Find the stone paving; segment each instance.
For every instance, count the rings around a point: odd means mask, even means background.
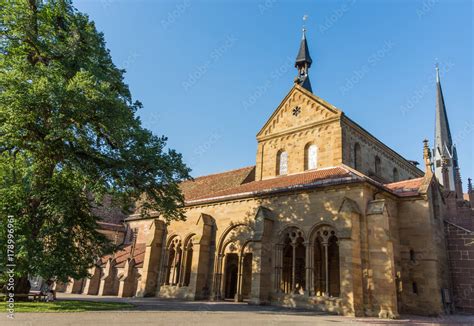
[[[72,295],[60,294],[59,298],[63,300],[73,299],[78,300],[128,302],[135,305],[134,309],[125,311],[88,312],[74,313],[17,313],[14,320],[7,319],[5,314],[0,315],[0,325],[20,325],[24,326],[49,325],[69,325],[73,326],[98,325],[125,325],[129,326],[144,325],[171,325],[175,326],[184,325],[247,325],[295,325],[408,325],[474,325],[474,316],[458,315],[435,318],[412,316],[403,316],[397,320],[386,320],[374,318],[354,318],[330,315],[315,311],[287,309],[271,306],[252,306],[245,303],[163,300],[159,300],[155,298],[130,298],[102,297],[82,295]]]

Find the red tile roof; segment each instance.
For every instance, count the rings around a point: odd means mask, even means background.
[[[419,190],[419,189],[423,183],[424,178],[422,177],[420,178],[406,180],[388,184],[385,184],[386,189],[387,188],[398,195],[403,197],[417,195]]]
[[[97,222],[100,230],[106,230],[124,232],[125,230],[125,228],[123,224],[108,223],[100,221]]]
[[[129,257],[130,259],[130,254],[132,247],[131,243],[122,248],[118,250],[113,254],[105,256],[101,258],[101,265],[105,265],[109,258],[114,258],[116,263],[115,267],[120,267],[118,268],[124,267],[126,262]],[[133,255],[134,260],[135,258],[135,267],[142,267],[144,259],[145,251],[146,247],[144,243],[137,243],[134,250]]]
[[[180,187],[185,197],[186,202],[192,200],[217,192],[236,187],[246,182],[253,181],[255,178],[255,166],[246,167],[238,169],[220,173],[213,174],[195,178],[195,179],[181,183]]]
[[[332,184],[342,182],[359,181],[364,180],[344,167],[331,167],[333,168],[320,169],[292,175],[282,176],[264,180],[245,183],[219,191],[209,193],[199,196],[187,201],[188,204],[223,199],[228,197],[239,196],[257,195],[272,192],[284,191],[312,186]]]

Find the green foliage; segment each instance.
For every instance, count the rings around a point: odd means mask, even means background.
[[[97,218],[91,211],[92,200],[99,202],[104,194],[112,195],[115,203],[127,210],[140,199],[140,211],[144,216],[155,210],[166,220],[183,219],[184,199],[178,186],[181,181],[189,178],[189,169],[185,166],[179,153],[166,147],[166,137],[157,137],[143,127],[135,112],[141,108],[141,103],[133,100],[127,85],[123,81],[124,70],[118,69],[113,63],[102,34],[97,32],[94,25],[87,16],[77,11],[68,0],[41,1],[37,0],[0,0],[0,216],[3,227],[9,214],[15,217],[17,272],[20,276],[28,273],[65,280],[69,277],[84,277],[95,258],[111,250],[105,238],[97,231]],[[6,229],[0,230],[1,257],[4,262]]]

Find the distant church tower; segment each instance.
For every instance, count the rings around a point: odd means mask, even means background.
[[[435,174],[440,183],[444,186],[445,190],[454,191],[462,197],[462,189],[458,163],[458,159],[455,145],[453,144],[442,90],[439,73],[439,69],[437,65],[436,70],[436,80],[437,88],[435,134],[434,147],[433,151]]]
[[[312,92],[312,89],[308,73],[309,68],[311,67],[312,61],[309,50],[306,38],[306,30],[307,29],[303,28],[303,33],[301,41],[300,46],[296,59],[295,63],[295,67],[298,71],[298,75],[295,80],[295,83],[297,83],[304,88],[311,92]]]

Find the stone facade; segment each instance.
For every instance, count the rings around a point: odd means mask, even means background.
[[[291,307],[306,307],[345,315],[393,318],[402,313],[437,315],[451,312],[455,309],[454,298],[466,293],[466,280],[472,281],[472,260],[466,247],[473,236],[449,224],[445,233],[445,219],[458,217],[458,207],[463,207],[466,221],[472,221],[472,202],[448,198],[453,194],[444,190],[432,173],[429,158],[426,173],[380,142],[337,109],[300,86],[295,85],[259,133],[256,166],[203,177],[182,184],[186,200],[186,221],[173,221],[167,224],[157,216],[144,218],[137,214],[126,218],[122,250],[108,257],[104,257],[91,270],[91,278],[70,282],[65,291],[103,295],[132,296],[154,296],[169,298],[246,301],[250,304],[273,304]],[[309,156],[308,145],[317,145],[316,158],[309,164]],[[457,301],[468,308],[473,306],[472,292],[468,292],[468,298]],[[281,161],[281,152],[287,152],[286,163]],[[381,160],[375,168],[375,157]],[[285,164],[285,169],[279,168],[278,164]]]

